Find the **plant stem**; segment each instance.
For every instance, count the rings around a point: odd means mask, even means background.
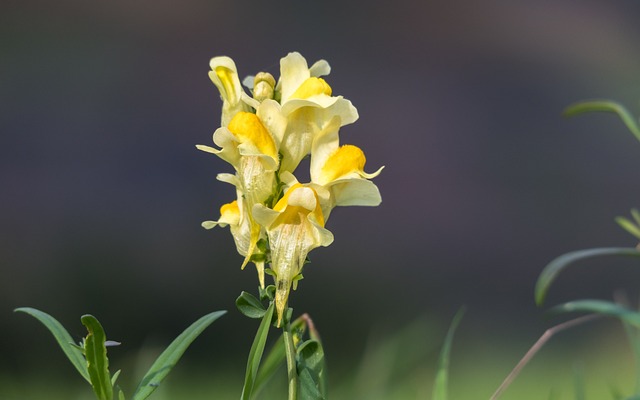
[[[585,316],[576,318],[557,325],[547,329],[544,333],[529,350],[518,363],[491,397],[490,400],[496,400],[502,393],[515,379],[522,369],[544,345],[552,337],[557,333],[564,330],[593,320],[602,316],[593,313]]]
[[[288,400],[297,400],[297,379],[296,356],[292,335],[291,328],[289,321],[286,321],[283,327],[283,337],[285,348],[285,352],[287,364],[288,382],[289,393]]]

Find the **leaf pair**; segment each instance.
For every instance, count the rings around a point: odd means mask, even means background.
[[[24,307],[16,309],[17,312],[23,312],[36,318],[50,331],[67,357],[83,378],[91,384],[98,399],[103,400],[113,400],[113,387],[120,372],[116,372],[111,378],[108,368],[108,361],[106,348],[109,343],[102,327],[96,318],[90,315],[81,316],[81,323],[87,328],[88,334],[80,346],[75,345],[71,336],[65,328],[54,318],[48,314],[33,308]],[[149,369],[138,386],[132,398],[134,400],[144,400],[158,387],[160,383],[168,374],[189,346],[202,332],[207,327],[227,311],[217,311],[204,316],[191,325],[168,346]],[[125,400],[123,392],[118,389],[118,400]]]

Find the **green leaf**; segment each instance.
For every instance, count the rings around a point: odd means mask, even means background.
[[[276,290],[275,285],[269,285],[264,288],[259,287],[259,293],[261,302],[262,301],[273,301],[275,297],[275,294]],[[268,267],[264,272],[268,274],[270,270]],[[272,269],[271,272],[273,272]]]
[[[284,335],[281,335],[274,343],[264,359],[261,363],[257,376],[255,380],[253,393],[257,395],[264,385],[275,373],[283,364],[285,357]],[[304,317],[300,317],[291,323],[291,329],[293,337],[293,341],[300,340],[306,329],[306,321]],[[311,332],[311,337],[319,341],[319,337],[315,331]]]
[[[554,307],[549,311],[553,313],[582,312],[593,313],[608,316],[616,317],[627,323],[636,327],[640,327],[640,312],[636,312],[618,304],[609,301],[597,300],[579,300],[568,302]]]
[[[267,311],[259,300],[249,293],[243,291],[240,296],[236,300],[236,305],[239,311],[244,315],[250,318],[262,318]]]
[[[121,372],[121,370],[119,370],[115,372],[111,378],[111,383],[112,387],[116,385],[116,382]]]
[[[448,397],[447,391],[448,385],[448,373],[449,369],[450,355],[454,334],[464,314],[465,310],[463,306],[455,315],[452,321],[445,339],[445,341],[440,354],[433,393],[432,400],[446,400]]]
[[[311,374],[310,370],[304,369],[299,372],[299,383],[300,387],[299,394],[299,399],[304,400],[324,400],[325,398],[320,392],[317,383]]]
[[[588,112],[611,112],[617,114],[630,131],[631,131],[638,140],[640,140],[640,129],[633,115],[622,105],[616,102],[608,100],[592,100],[574,104],[565,109],[563,116],[572,116]]]
[[[615,220],[621,227],[634,236],[639,239],[640,239],[640,227],[630,220],[624,217],[616,217]]]
[[[258,373],[255,379],[253,393],[255,394],[259,393],[262,388],[283,364],[285,356],[284,338],[281,336],[274,344],[262,362],[259,368]]]
[[[251,398],[257,374],[264,349],[273,317],[274,303],[271,303],[262,319],[262,320],[255,337],[248,357],[244,383],[241,398],[243,400],[247,400]]]
[[[59,345],[67,357],[83,378],[90,383],[89,375],[87,370],[86,361],[80,349],[75,344],[73,339],[66,329],[53,317],[46,313],[30,307],[24,307],[13,310],[16,312],[20,312],[28,314],[40,321],[52,334]]]
[[[85,338],[84,345],[85,355],[87,362],[87,366],[92,386],[99,400],[113,400],[113,391],[110,374],[108,368],[107,350],[105,345],[106,337],[104,330],[98,320],[94,316],[86,314],[81,317],[81,322],[88,329],[88,334]]]
[[[631,209],[631,214],[634,219],[636,224],[639,225],[640,225],[640,211],[639,211],[636,209]]]
[[[191,343],[213,322],[226,313],[226,311],[215,311],[200,318],[181,333],[160,355],[156,360],[142,379],[133,396],[132,400],[141,400],[145,399],[158,387],[161,382],[169,373],[179,360]]]
[[[326,380],[324,352],[321,343],[312,339],[303,343],[298,347],[297,352],[298,359],[297,366],[300,379],[300,394],[302,399],[311,399],[318,400],[326,398]]]
[[[535,299],[538,306],[543,304],[547,293],[551,284],[560,272],[570,265],[578,261],[588,258],[599,256],[623,256],[640,257],[640,251],[633,248],[597,248],[593,249],[581,250],[567,253],[553,260],[544,268],[537,281],[535,289]]]

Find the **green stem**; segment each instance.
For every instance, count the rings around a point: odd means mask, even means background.
[[[285,351],[287,364],[288,382],[289,393],[288,400],[297,400],[297,379],[296,356],[292,335],[290,323],[287,321],[283,326],[283,338],[285,346]]]

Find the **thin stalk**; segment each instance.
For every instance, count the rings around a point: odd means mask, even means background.
[[[593,320],[603,316],[595,314],[591,314],[570,320],[547,329],[542,335],[527,352],[509,374],[491,397],[490,400],[497,400],[502,393],[515,379],[523,368],[546,343],[552,337],[559,332],[567,329]]]
[[[289,391],[288,400],[297,400],[297,377],[296,358],[296,354],[292,336],[290,323],[287,321],[283,326],[283,337],[285,348],[285,352],[287,364],[288,382],[288,387]]]

